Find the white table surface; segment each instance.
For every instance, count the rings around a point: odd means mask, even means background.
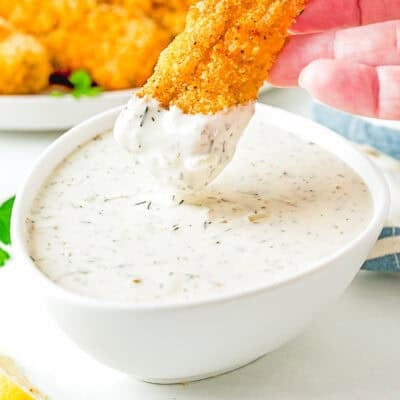
[[[48,317],[42,305],[30,290],[30,284],[20,274],[16,262],[11,262],[0,271],[0,351],[13,357],[21,364],[32,381],[53,400],[223,400],[259,400],[263,399],[296,400],[330,399],[358,400],[398,400],[400,391],[400,275],[361,272],[339,302],[324,313],[298,338],[275,352],[240,370],[212,379],[184,385],[162,386],[143,383],[98,364],[75,347]],[[0,200],[14,192],[37,155],[56,138],[58,134],[44,133],[4,133],[0,134]],[[274,105],[278,105],[307,116],[309,100],[299,89],[264,93],[262,100]]]

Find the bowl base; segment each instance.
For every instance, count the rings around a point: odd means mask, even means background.
[[[180,384],[184,384],[188,383],[202,380],[215,377],[232,372],[239,369],[244,367],[264,357],[267,354],[263,354],[263,355],[241,363],[226,369],[218,370],[212,372],[199,375],[192,376],[179,378],[170,378],[164,379],[160,378],[149,378],[139,377],[137,378],[147,383],[165,385]]]

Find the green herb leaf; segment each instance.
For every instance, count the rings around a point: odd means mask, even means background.
[[[100,94],[102,90],[100,87],[89,87],[91,88],[83,89],[73,89],[72,94],[75,98],[79,98],[83,96],[95,96]]]
[[[102,89],[96,86],[92,86],[93,82],[91,77],[87,71],[81,69],[75,71],[69,76],[69,80],[73,86],[72,94],[75,98],[79,98],[83,96],[95,96],[101,93]]]
[[[92,85],[92,79],[88,72],[82,69],[80,69],[71,73],[69,77],[69,81],[74,85],[74,88],[79,89],[86,89],[91,87]]]
[[[51,91],[50,94],[49,92],[50,96],[57,97],[63,97],[61,96],[65,95],[65,93],[59,90],[53,90],[55,91]]]
[[[4,202],[0,207],[0,242],[1,242],[7,245],[11,244],[10,228],[12,209],[14,204],[15,198],[15,196],[14,196]]]
[[[6,263],[6,261],[10,259],[10,257],[9,253],[4,250],[0,247],[0,268],[4,266]]]

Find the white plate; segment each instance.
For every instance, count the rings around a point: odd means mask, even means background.
[[[60,97],[56,97],[49,95],[0,95],[0,131],[51,131],[66,130],[92,116],[114,107],[126,103],[133,92],[133,89],[127,90],[106,92],[94,97],[82,97],[78,99],[69,94]]]

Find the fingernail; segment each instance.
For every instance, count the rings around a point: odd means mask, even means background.
[[[311,79],[311,75],[308,71],[307,67],[301,71],[298,81],[299,86],[303,88],[307,88],[307,86],[309,86]]]

